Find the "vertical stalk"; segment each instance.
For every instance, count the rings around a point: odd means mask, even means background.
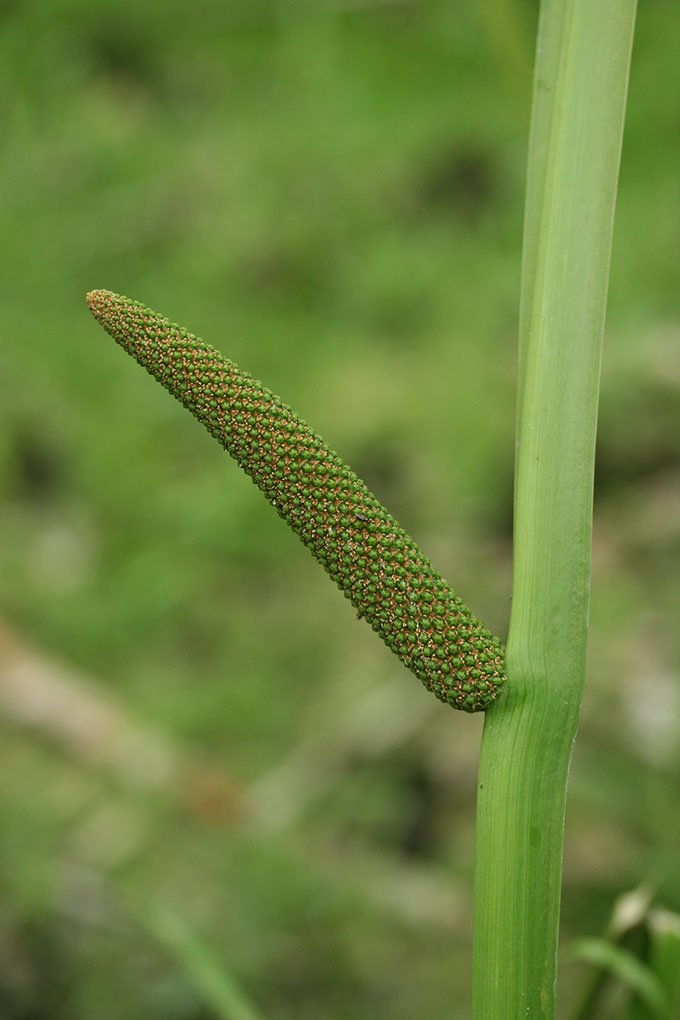
[[[566,3],[544,1],[540,8],[534,72],[534,82],[526,176],[522,260],[522,286],[520,295],[518,369],[518,433],[521,414],[521,399],[524,387],[524,367],[529,334],[529,325],[533,301],[542,213],[544,201],[551,129],[567,8]]]
[[[557,940],[567,777],[582,699],[589,595],[593,469],[601,355],[614,212],[636,0],[543,0],[537,49],[527,192],[522,290],[515,511],[513,605],[507,651],[507,691],[486,714],[480,767],[475,888],[474,1019],[555,1018]]]

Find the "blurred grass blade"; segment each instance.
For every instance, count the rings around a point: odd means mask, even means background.
[[[572,945],[572,953],[576,958],[595,965],[609,972],[636,995],[648,1011],[642,1015],[649,1020],[671,1020],[664,988],[658,977],[651,968],[632,953],[603,939],[593,938],[580,940]]]
[[[665,910],[655,909],[648,915],[648,923],[650,942],[648,966],[663,990],[666,1006],[663,1016],[665,1020],[676,1020],[680,1006],[680,915]],[[628,1020],[650,1020],[657,1015],[650,1011],[646,1002],[638,997],[631,1008]]]
[[[648,916],[654,891],[648,883],[644,882],[636,888],[618,896],[614,904],[611,917],[603,937],[610,944],[623,945],[628,949],[639,944],[639,935],[645,935]],[[573,1014],[573,1020],[588,1020],[599,1015],[602,1000],[615,979],[608,968],[601,966],[590,970],[586,978],[581,999]]]
[[[653,910],[650,915],[650,927],[652,942],[651,964],[654,971],[664,988],[669,1002],[669,1018],[676,1016],[680,1007],[680,914],[662,910]]]
[[[226,971],[222,962],[218,962],[210,949],[191,927],[178,913],[163,905],[148,905],[135,911],[137,918],[158,941],[170,951],[205,1004],[212,1008],[219,1020],[264,1020],[261,1014],[253,1007],[235,977]]]

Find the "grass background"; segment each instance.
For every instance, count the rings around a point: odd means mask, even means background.
[[[246,479],[186,414],[100,331],[84,308],[83,293],[100,286],[134,296],[205,337],[298,409],[366,479],[482,619],[504,636],[509,610],[515,355],[524,167],[535,4],[431,0],[204,0],[195,4],[94,0],[8,0],[0,5],[1,223],[0,470],[0,727],[0,1016],[13,1020],[206,1019],[222,1015],[207,994],[195,958],[234,976],[267,1019],[468,1017],[475,774],[481,720],[448,711],[429,697],[371,633]],[[680,261],[680,11],[671,0],[647,0],[639,12],[614,246],[598,455],[589,678],[570,791],[563,914],[564,939],[601,932],[616,894],[647,878],[666,907],[680,909],[678,782],[680,775]],[[565,956],[564,1001],[568,1007],[582,975]],[[193,956],[175,930],[186,924],[199,942]],[[10,691],[8,663],[20,662],[19,681]],[[51,676],[51,700],[36,681]],[[51,662],[66,672],[56,688]]]

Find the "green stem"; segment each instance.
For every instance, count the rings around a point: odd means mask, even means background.
[[[519,314],[518,393],[521,399],[524,387],[524,370],[529,334],[529,324],[533,303],[541,222],[545,191],[551,126],[553,115],[560,55],[567,7],[564,3],[543,3],[540,10],[534,74],[534,85],[526,176],[526,187],[522,255],[522,285]],[[518,400],[518,433],[522,401]]]
[[[486,714],[480,766],[475,890],[474,1019],[479,1020],[555,1016],[557,940],[567,775],[579,717],[584,675],[590,572],[593,470],[600,367],[613,220],[636,0],[543,0],[538,40],[528,184],[520,350],[521,377],[516,475],[513,606],[507,652],[507,692]]]

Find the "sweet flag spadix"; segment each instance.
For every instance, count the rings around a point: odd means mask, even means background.
[[[471,613],[414,542],[344,461],[281,399],[202,340],[139,303],[102,289],[87,294],[87,305],[103,328],[206,427],[257,485],[375,631],[437,698],[467,712],[484,710],[494,701],[504,684],[503,647]]]

